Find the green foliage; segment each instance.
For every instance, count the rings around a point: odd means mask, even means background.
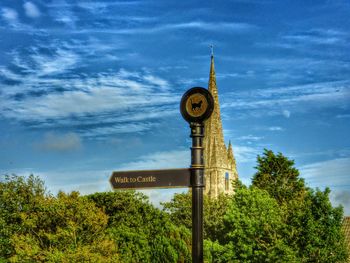
[[[301,212],[299,211],[301,222],[298,235],[293,241],[297,246],[296,249],[299,253],[302,262],[342,262],[346,260],[347,256],[347,252],[344,240],[344,236],[341,230],[341,226],[343,218],[343,211],[342,207],[337,207],[333,208],[329,199],[330,190],[327,188],[323,191],[317,190],[309,190],[304,202],[304,208]]]
[[[281,153],[275,154],[270,150],[265,149],[263,155],[264,156],[258,156],[257,159],[258,164],[256,168],[257,171],[252,180],[252,185],[265,190],[280,203],[287,202],[294,199],[298,199],[304,196],[305,192],[305,184],[303,179],[299,177],[299,171],[293,167],[294,161],[284,157]]]
[[[187,229],[191,230],[192,228],[192,218],[191,214],[192,208],[192,203],[191,194],[189,193],[175,193],[175,194],[171,201],[169,202],[162,203],[163,207],[163,210],[170,214],[171,221],[175,223],[175,225],[182,225],[186,227]]]
[[[257,172],[253,178],[253,186],[266,190],[279,204],[284,213],[285,232],[284,237],[288,246],[292,248],[296,253],[300,262],[343,262],[346,258],[347,252],[344,243],[344,237],[341,230],[341,226],[343,215],[343,211],[341,207],[333,208],[330,202],[329,197],[330,190],[327,187],[324,192],[318,190],[315,191],[305,186],[304,180],[299,177],[299,172],[294,166],[294,161],[288,159],[280,153],[276,155],[271,151],[265,150],[264,155],[257,158],[258,163],[257,167]]]
[[[89,196],[89,199],[94,201],[109,217],[109,226],[108,230],[112,237],[116,242],[118,246],[121,259],[122,262],[190,262],[190,231],[180,224],[174,224],[170,219],[169,215],[152,206],[144,195],[129,191],[118,191],[120,192],[98,193]]]
[[[107,226],[107,216],[90,201],[75,192],[69,194],[59,193],[57,197],[46,195],[42,181],[31,175],[27,180],[22,177],[7,177],[5,181],[0,184],[1,211],[1,222],[5,223],[1,230],[6,235],[1,235],[1,258],[14,262],[119,262],[115,243],[104,233]]]
[[[217,199],[211,199],[204,195],[204,208],[203,213],[204,235],[204,239],[215,240],[219,238],[218,234],[223,227],[223,217],[226,212],[226,209],[229,201],[228,197],[224,195],[220,195]],[[175,223],[175,225],[182,225],[191,231],[192,227],[192,217],[191,213],[192,209],[191,200],[191,193],[189,192],[187,193],[175,194],[173,198],[170,202],[163,203],[164,211],[170,214],[171,221]]]
[[[258,156],[257,172],[253,178],[253,185],[248,188],[238,181],[235,185],[236,193],[232,196],[222,196],[217,199],[211,200],[204,199],[204,235],[206,239],[204,243],[204,255],[207,262],[343,262],[346,258],[347,254],[341,227],[343,213],[340,207],[333,208],[329,199],[329,188],[324,191],[310,189],[306,187],[303,179],[299,177],[299,172],[294,166],[294,162],[285,157],[281,153],[275,154],[271,151],[265,150],[263,156]],[[169,212],[173,223],[182,224],[191,230],[191,198],[190,194],[175,195],[171,202],[164,204],[165,211]]]
[[[175,195],[171,202],[165,203],[163,211],[153,207],[143,194],[130,191],[99,193],[87,196],[81,196],[76,192],[66,194],[61,192],[56,196],[47,194],[43,182],[33,175],[28,177],[6,176],[0,183],[0,262],[165,262],[191,262],[191,193]],[[307,188],[293,162],[280,153],[276,155],[271,151],[265,150],[262,156],[257,156],[258,163],[251,187],[246,187],[240,182],[235,182],[235,195],[222,195],[215,199],[204,198],[204,254],[206,262],[317,262],[322,263],[344,262],[348,256],[341,228],[343,213],[342,207],[332,207],[329,198],[330,191],[327,187],[324,191]]]
[[[283,219],[283,213],[275,199],[271,198],[266,191],[254,187],[247,189],[239,189],[235,194],[232,201],[229,205],[226,213],[224,217],[224,228],[222,233],[220,242],[224,248],[220,248],[224,262],[295,262],[295,255],[290,247],[288,247],[283,238],[283,232],[284,228]]]
[[[9,257],[15,253],[13,244],[10,239],[15,233],[19,233],[23,231],[22,221],[23,223],[23,215],[29,214],[35,210],[45,198],[45,189],[42,181],[32,175],[27,178],[6,175],[0,182],[0,260]]]

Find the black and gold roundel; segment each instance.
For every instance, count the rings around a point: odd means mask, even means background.
[[[213,110],[214,106],[214,101],[212,96],[208,90],[200,87],[194,87],[187,91],[182,97],[180,107],[181,113],[184,119],[189,122],[201,122],[209,118]]]

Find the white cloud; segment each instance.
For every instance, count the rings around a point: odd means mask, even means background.
[[[122,69],[117,72],[102,73],[90,76],[83,76],[71,75],[69,71],[80,61],[80,56],[74,52],[61,47],[56,47],[52,56],[38,54],[36,49],[33,49],[34,54],[29,57],[29,61],[23,60],[18,54],[14,53],[14,64],[23,69],[27,74],[24,83],[22,74],[17,74],[6,68],[0,68],[0,74],[9,79],[22,83],[7,89],[5,85],[0,88],[2,92],[0,96],[0,113],[5,117],[33,123],[37,127],[52,127],[58,124],[68,126],[75,124],[90,126],[89,130],[85,129],[77,132],[84,136],[92,136],[96,135],[103,136],[111,133],[140,132],[148,130],[154,125],[147,121],[168,117],[179,112],[177,105],[180,94],[175,94],[170,90],[168,81],[149,72],[132,72]],[[67,78],[62,77],[61,73],[68,73]],[[19,93],[21,97],[20,101],[15,98]],[[104,123],[108,124],[108,128],[102,127]],[[60,89],[59,93],[54,89]]]
[[[350,190],[335,190],[331,192],[330,197],[331,201],[334,206],[342,205],[344,208],[344,215],[346,216],[350,216]]]
[[[47,119],[68,117],[74,115],[96,114],[111,111],[120,111],[129,109],[137,112],[141,112],[148,106],[157,106],[177,102],[177,98],[172,97],[170,94],[160,94],[156,97],[152,95],[155,91],[151,88],[147,89],[147,87],[139,83],[132,81],[115,78],[114,83],[122,86],[108,87],[104,86],[100,87],[93,86],[87,87],[85,91],[79,90],[74,90],[61,93],[51,93],[38,98],[34,97],[30,97],[22,101],[16,101],[8,102],[4,107],[11,106],[11,111],[4,113],[8,116],[20,120],[39,120],[44,121]]]
[[[244,31],[251,30],[256,28],[256,26],[249,24],[245,23],[223,22],[215,22],[215,23],[199,21],[192,21],[190,22],[181,23],[175,24],[170,24],[164,25],[158,28],[158,30],[176,29],[195,28],[205,30],[209,30],[226,31],[226,32],[231,30],[234,31]]]
[[[188,192],[189,188],[175,188],[171,189],[150,189],[140,190],[138,191],[148,196],[150,201],[155,207],[162,208],[161,203],[163,203],[171,201],[171,200],[176,193],[184,193]]]
[[[168,31],[181,30],[186,29],[190,29],[206,31],[212,31],[230,33],[243,33],[255,30],[257,26],[250,24],[246,23],[230,22],[216,22],[192,21],[187,22],[168,24],[162,24],[151,26],[136,27],[132,28],[122,29],[97,29],[93,28],[74,31],[80,33],[88,33],[95,32],[117,34],[127,34],[125,35],[134,34],[149,34],[162,33]]]
[[[49,56],[39,55],[37,54],[32,56],[32,58],[37,66],[36,73],[40,76],[63,73],[69,69],[73,68],[73,67],[79,60],[79,56],[75,53],[71,51],[61,49],[57,49],[55,55],[53,56]]]
[[[322,162],[318,162],[305,165],[301,166],[299,170],[302,177],[304,177],[307,184],[313,188],[318,187],[322,189],[328,186],[331,190],[331,200],[334,206],[340,204],[344,206],[345,214],[350,216],[350,189],[349,191],[350,183],[350,157],[345,158],[340,158],[328,160]]]
[[[139,122],[137,123],[121,123],[106,127],[100,127],[92,128],[87,131],[81,131],[82,135],[86,137],[96,137],[107,136],[112,134],[133,133],[139,133],[150,130],[152,128],[158,124],[152,123]]]
[[[291,114],[292,113],[288,110],[283,110],[282,113],[284,117],[289,118]]]
[[[281,127],[277,126],[271,126],[273,127],[268,127],[267,130],[272,131],[281,131],[285,130]]]
[[[222,105],[223,108],[227,107],[234,108],[237,112],[242,111],[241,114],[248,114],[256,117],[260,117],[263,115],[273,116],[282,114],[286,117],[290,116],[290,112],[301,113],[312,109],[333,108],[338,108],[345,109],[349,108],[350,90],[350,81],[335,81],[333,82],[324,82],[302,85],[265,89],[258,89],[253,92],[238,92],[225,94],[224,101]],[[284,109],[288,106],[288,110]]]
[[[52,132],[49,132],[44,135],[43,141],[38,144],[38,146],[42,149],[49,151],[63,152],[68,151],[76,150],[80,149],[82,145],[80,137],[75,133],[70,133],[60,134]]]
[[[250,135],[243,136],[236,138],[236,140],[249,141],[258,141],[263,139],[265,137],[256,136],[249,134]]]
[[[71,1],[60,0],[58,4],[54,3],[52,4],[48,4],[48,11],[55,21],[61,24],[71,28],[74,29],[78,20],[78,17],[77,17],[75,12],[74,11],[75,6],[69,3]]]
[[[245,146],[233,145],[234,154],[237,162],[238,164],[240,163],[244,163],[255,162],[258,154],[261,152],[259,149],[247,146]]]
[[[328,28],[315,28],[317,29],[312,29],[308,31],[282,36],[282,38],[290,42],[293,42],[305,44],[314,44],[329,45],[333,45],[339,43],[344,43],[348,35],[348,34],[342,31],[337,30]]]
[[[167,81],[161,78],[151,75],[148,75],[144,76],[144,79],[152,84],[157,85],[164,88],[168,87],[168,85],[169,85]]]
[[[190,166],[190,150],[174,150],[172,151],[162,152],[158,152],[142,156],[138,158],[138,161],[127,163],[119,167],[118,166],[118,170],[139,170],[148,169],[155,170],[153,169],[174,168],[186,168]]]
[[[301,42],[304,43],[323,44],[333,44],[337,43],[341,41],[341,38],[333,36],[333,37],[318,36],[302,35],[291,35],[289,36],[285,36],[284,38],[289,41]]]
[[[2,8],[2,12],[1,14],[4,19],[11,23],[12,22],[17,22],[18,15],[17,11],[11,8]]]
[[[154,86],[135,81],[107,75],[108,76],[100,76],[96,79],[90,79],[84,80],[76,79],[58,81],[57,85],[54,80],[49,81],[45,86],[51,83],[52,88],[61,83],[60,87],[75,87],[75,89],[62,92],[50,92],[49,88],[43,90],[43,94],[39,96],[25,96],[20,100],[13,99],[9,97],[18,92],[13,89],[6,90],[3,95],[0,95],[0,113],[5,117],[31,123],[32,127],[39,127],[52,128],[58,126],[73,127],[71,126],[79,127],[76,132],[85,137],[103,137],[111,134],[130,133],[137,133],[147,131],[160,123],[159,120],[178,114],[178,105],[179,96],[163,89],[163,87]],[[26,92],[31,92],[31,88]]]
[[[23,5],[25,12],[28,17],[35,18],[39,17],[41,15],[40,11],[37,7],[36,5],[31,2],[27,1],[29,2],[25,2]]]
[[[312,187],[324,187],[329,186],[331,189],[334,188],[340,189],[341,188],[350,186],[350,157],[346,158],[341,158],[324,161],[301,166],[300,169],[301,174]]]

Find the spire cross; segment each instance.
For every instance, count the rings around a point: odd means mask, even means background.
[[[215,55],[214,54],[214,47],[211,43],[210,47],[211,51],[211,56]]]

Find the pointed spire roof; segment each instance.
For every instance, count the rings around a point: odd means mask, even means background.
[[[223,150],[222,146],[224,145],[224,140],[223,133],[221,116],[220,111],[220,106],[218,94],[218,91],[216,83],[216,77],[214,63],[214,57],[215,56],[211,55],[211,61],[209,79],[208,85],[208,89],[211,93],[214,99],[214,109],[213,113],[211,117],[207,122],[206,126],[211,126],[212,130],[210,131],[214,133],[217,138],[216,142],[221,146],[216,150]]]
[[[222,158],[218,158],[223,155],[222,154],[227,152],[226,147],[224,141],[221,116],[220,113],[220,107],[218,95],[218,91],[216,83],[216,79],[214,63],[214,57],[215,56],[211,55],[211,59],[210,70],[209,76],[208,89],[211,93],[214,99],[214,109],[212,114],[210,118],[206,121],[205,126],[205,137],[204,141],[205,153],[204,152],[205,158],[205,163],[210,166],[214,165],[212,158],[215,154],[216,157],[215,163],[216,161],[215,167],[220,167],[219,162],[222,162]],[[226,159],[227,158],[225,153],[224,155]],[[215,153],[212,152],[215,151]]]
[[[208,88],[209,90],[212,94],[214,98],[214,101],[216,105],[219,105],[218,96],[218,92],[216,82],[216,77],[214,63],[214,57],[215,56],[211,55],[211,61],[210,70],[209,79]]]
[[[227,192],[224,183],[225,174],[228,172],[230,174],[230,178],[238,178],[235,159],[233,153],[231,141],[227,149],[224,140],[221,116],[220,111],[220,106],[216,81],[213,51],[212,50],[211,58],[208,88],[212,95],[215,103],[213,112],[210,118],[205,123],[204,152],[205,174],[205,178],[206,184],[205,193],[212,198],[216,198],[221,193]],[[233,188],[228,191],[233,192]]]
[[[228,149],[228,155],[229,159],[232,159],[233,161],[234,158],[232,145],[230,140],[229,142]]]

